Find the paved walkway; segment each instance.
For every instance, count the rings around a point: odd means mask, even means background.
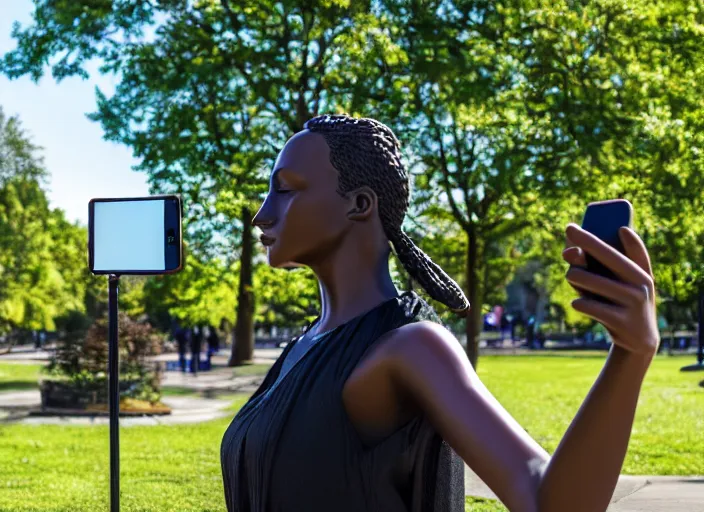
[[[704,512],[704,476],[695,477],[635,476],[621,475],[610,506],[607,512]],[[465,471],[465,495],[470,496],[498,499],[494,493],[466,466]]]
[[[172,409],[172,413],[168,415],[156,416],[136,416],[120,418],[120,426],[197,423],[233,415],[231,411],[223,410],[231,404],[231,400],[185,396],[164,396],[161,401]],[[39,391],[34,390],[0,393],[0,422],[17,424],[17,423],[34,425],[45,424],[74,425],[109,425],[109,417],[105,416],[29,416],[30,410],[39,408],[41,403]]]

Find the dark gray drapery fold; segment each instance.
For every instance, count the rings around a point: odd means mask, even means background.
[[[260,387],[234,418],[224,435],[221,447],[221,459],[225,496],[228,512],[330,512],[464,512],[464,463],[423,417],[416,417],[385,439],[361,439],[347,415],[342,400],[342,389],[349,375],[382,335],[405,324],[421,320],[439,321],[431,307],[413,292],[407,292],[316,338],[316,342],[281,379],[277,379],[284,360],[297,340],[289,344],[268,374]]]

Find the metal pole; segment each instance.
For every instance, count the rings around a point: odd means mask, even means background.
[[[108,356],[109,378],[109,395],[108,399],[110,424],[110,512],[119,512],[119,389],[119,364],[118,337],[118,297],[119,275],[109,275],[109,296],[108,300],[109,316]]]

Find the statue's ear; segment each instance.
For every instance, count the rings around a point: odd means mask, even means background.
[[[347,194],[349,199],[350,207],[348,211],[348,217],[350,220],[361,221],[366,221],[377,211],[378,205],[378,199],[376,193],[369,187],[365,186],[357,189]]]

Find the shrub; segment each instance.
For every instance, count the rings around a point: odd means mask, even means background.
[[[108,321],[106,316],[97,320],[87,328],[85,320],[76,315],[66,321],[64,336],[49,364],[49,374],[63,380],[80,389],[104,389],[107,385],[108,359]],[[121,396],[154,402],[159,399],[160,381],[158,366],[148,361],[148,357],[160,354],[164,337],[148,324],[135,321],[122,311],[119,315],[118,341],[120,381],[131,384],[125,388],[121,387]]]

